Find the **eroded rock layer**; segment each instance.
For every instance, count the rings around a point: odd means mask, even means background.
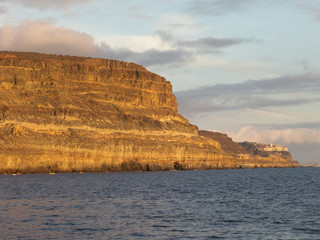
[[[292,159],[291,155],[287,148],[283,148],[277,145],[273,146],[270,144],[253,143],[249,142],[237,143],[225,134],[217,132],[208,131],[200,130],[198,135],[208,138],[212,139],[218,142],[221,146],[222,150],[232,155],[235,160],[239,163],[241,168],[243,167],[247,168],[248,167],[275,167],[284,166],[287,164],[291,165],[292,167],[296,167],[300,166],[300,163]]]
[[[0,52],[0,172],[20,171],[24,172],[77,171],[140,170],[190,169],[225,168],[250,167],[257,160],[241,161],[232,154],[222,148],[219,142],[210,138],[198,135],[198,129],[177,113],[177,103],[170,82],[136,64],[110,60],[14,52]],[[292,166],[292,162],[275,160],[261,164],[262,168],[276,166],[282,167]]]

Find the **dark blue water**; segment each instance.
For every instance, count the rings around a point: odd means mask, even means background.
[[[112,173],[62,174],[51,175],[45,174],[24,175],[20,176],[0,175],[0,239],[217,239],[320,239],[320,168],[300,168],[298,169],[262,169],[238,170],[158,172]]]

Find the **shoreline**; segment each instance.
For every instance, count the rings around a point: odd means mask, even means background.
[[[243,168],[245,167],[224,168],[208,168],[178,169],[174,169],[152,170],[132,170],[134,169],[128,170],[112,170],[104,171],[106,170],[86,171],[51,171],[53,172],[47,171],[0,171],[0,175],[19,175],[38,174],[47,174],[51,175],[60,174],[76,174],[97,173],[122,173],[143,172],[171,172],[192,171],[203,171],[218,170],[216,171],[223,170],[239,170],[260,169],[266,169],[287,168],[315,168],[317,167],[307,166],[279,166],[271,167],[267,166],[265,167],[249,167]]]

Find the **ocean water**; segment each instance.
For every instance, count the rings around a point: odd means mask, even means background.
[[[320,168],[298,168],[294,169],[266,169],[154,172],[109,173],[61,174],[52,175],[46,174],[33,174],[17,176],[7,175],[0,175],[0,239],[320,239]]]

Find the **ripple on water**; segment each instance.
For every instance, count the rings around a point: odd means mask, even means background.
[[[320,239],[320,214],[318,198],[320,189],[320,169],[312,168],[301,168],[297,169],[268,169],[201,171],[122,173],[57,174],[53,177],[46,174],[24,175],[17,177],[0,175],[0,230],[2,239],[182,239]]]

